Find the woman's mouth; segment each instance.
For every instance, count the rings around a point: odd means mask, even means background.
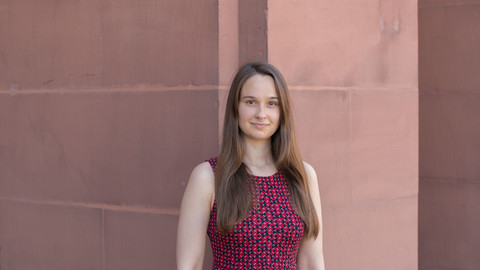
[[[251,124],[257,128],[263,128],[267,126],[267,124],[259,123],[253,123]]]

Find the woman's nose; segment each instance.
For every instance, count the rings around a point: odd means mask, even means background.
[[[255,116],[259,118],[265,118],[266,114],[265,113],[265,109],[263,104],[261,104],[257,107],[257,111]]]

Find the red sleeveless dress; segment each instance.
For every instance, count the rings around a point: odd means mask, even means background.
[[[217,213],[215,201],[212,209],[207,233],[210,239],[213,253],[213,265],[212,270],[227,269],[276,269],[289,270],[296,269],[296,259],[298,250],[304,231],[304,224],[301,218],[295,213],[290,204],[288,188],[284,177],[280,171],[273,175],[264,177],[254,176],[256,186],[258,194],[255,200],[255,205],[246,219],[238,223],[234,228],[233,232],[224,235],[219,233],[217,229],[216,218]],[[217,158],[208,160],[213,170],[215,170]]]

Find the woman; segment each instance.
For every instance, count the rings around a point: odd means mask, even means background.
[[[214,260],[212,269],[324,269],[322,242],[321,217],[321,207],[316,174],[312,167],[300,159],[293,122],[292,108],[286,83],[278,70],[270,64],[262,63],[250,63],[243,66],[237,73],[230,88],[225,116],[222,143],[218,158],[213,158],[199,165],[193,170],[182,201],[177,238],[177,261],[178,269],[202,269],[206,237],[208,233],[212,247]]]

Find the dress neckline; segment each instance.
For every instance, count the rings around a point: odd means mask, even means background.
[[[257,178],[272,178],[278,175],[279,175],[280,171],[278,169],[274,174],[263,176],[261,176],[249,174],[247,175]]]

